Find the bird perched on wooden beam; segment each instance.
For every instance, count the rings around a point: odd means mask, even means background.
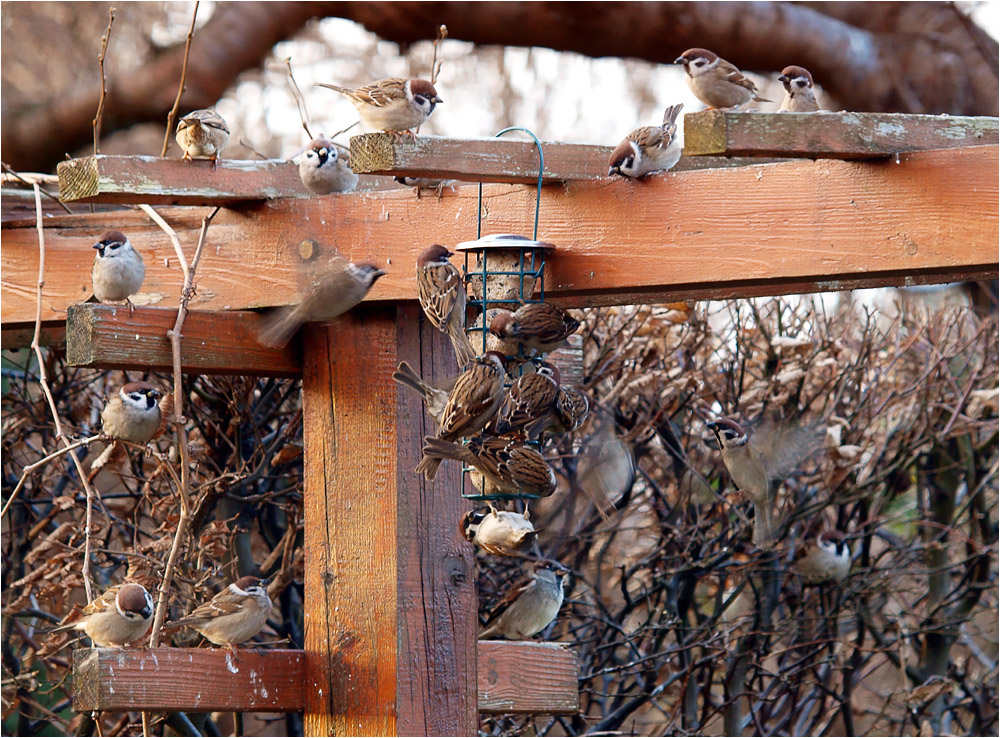
[[[690,89],[699,100],[710,108],[738,108],[752,101],[772,102],[768,99],[760,97],[754,82],[743,75],[737,67],[707,49],[693,48],[686,51],[673,62],[677,64],[683,64],[686,74],[686,80]]]
[[[609,176],[616,174],[629,178],[642,178],[654,173],[669,170],[678,162],[681,155],[681,148],[677,136],[677,118],[684,104],[666,107],[661,125],[641,127],[631,132],[612,153],[609,163]]]
[[[186,161],[196,158],[207,158],[213,162],[213,168],[217,166],[218,157],[226,146],[230,136],[230,131],[225,121],[215,110],[199,109],[185,115],[178,123],[175,137],[184,153],[182,158]]]

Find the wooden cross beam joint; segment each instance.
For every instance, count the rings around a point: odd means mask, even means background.
[[[73,708],[83,711],[285,712],[304,711],[308,691],[322,689],[321,685],[309,684],[306,677],[307,652],[299,650],[239,648],[235,654],[224,648],[152,648],[124,649],[102,648],[80,649],[73,652]],[[483,714],[574,714],[580,710],[577,685],[577,662],[575,654],[558,643],[479,641],[478,646],[478,713]]]

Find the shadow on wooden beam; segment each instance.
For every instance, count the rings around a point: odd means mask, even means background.
[[[133,711],[142,710],[199,712],[222,711],[253,712],[298,712],[305,707],[305,690],[315,688],[304,683],[306,652],[300,650],[239,648],[235,656],[226,649],[192,648],[125,649],[99,648],[74,651],[73,706],[76,711]],[[480,713],[573,714],[579,711],[576,653],[557,643],[482,641],[478,642],[478,704]]]
[[[128,306],[91,303],[71,305],[68,309],[66,327],[67,360],[70,365],[108,369],[141,369],[149,371],[169,371],[172,366],[171,345],[166,333],[174,327],[177,309],[138,306],[131,313]],[[182,331],[181,345],[182,371],[191,373],[286,377],[301,377],[300,351],[296,342],[280,349],[262,345],[256,339],[263,319],[260,313],[245,311],[190,311],[187,316]]]

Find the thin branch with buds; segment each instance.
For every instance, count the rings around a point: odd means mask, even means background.
[[[309,140],[314,138],[309,128],[308,123],[309,117],[304,97],[293,75],[291,63],[291,57],[286,57],[285,62],[287,69],[287,74],[288,82],[297,106],[303,128],[305,131]]]
[[[101,91],[97,110],[93,120],[94,152],[95,157],[99,154],[99,145],[101,125],[106,97],[105,59],[112,28],[115,17],[116,9],[112,6],[109,10],[109,19],[107,28],[102,40],[101,50],[98,58],[99,64]]]
[[[184,53],[180,80],[177,95],[171,109],[168,114],[166,129],[160,156],[165,157],[169,148],[170,140],[179,109],[181,98],[185,89],[188,62],[191,44],[193,38],[198,11],[200,2],[195,2],[190,28],[187,34]]]

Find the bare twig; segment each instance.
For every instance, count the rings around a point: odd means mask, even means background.
[[[169,147],[170,139],[180,104],[181,98],[185,88],[186,76],[191,43],[193,38],[198,10],[200,2],[196,2],[194,7],[190,29],[186,37],[186,41],[181,74],[178,92],[173,105],[168,115],[164,140],[160,155],[161,157],[165,157]]]
[[[99,64],[101,89],[98,107],[93,121],[94,151],[95,156],[99,154],[99,143],[101,126],[106,96],[105,58],[113,24],[115,17],[116,9],[112,6],[109,10],[109,20],[107,28],[102,40],[101,50],[98,58]]]
[[[173,417],[171,421],[175,428],[177,449],[180,462],[180,478],[177,486],[180,505],[179,519],[161,583],[158,603],[150,638],[150,648],[158,646],[160,633],[165,617],[169,591],[182,542],[186,536],[190,514],[190,461],[186,423],[183,411],[183,395],[180,340],[182,327],[187,314],[189,301],[195,293],[193,278],[202,254],[209,226],[220,208],[215,208],[204,220],[193,260],[189,266],[176,233],[151,207],[143,205],[142,207],[167,234],[173,244],[181,266],[184,278],[179,307],[174,326],[167,334],[171,343],[173,370]]]
[[[36,316],[34,332],[31,347],[37,359],[39,371],[39,382],[54,420],[57,439],[67,446],[71,445],[63,432],[57,408],[48,382],[44,359],[39,342],[41,326],[42,298],[44,283],[45,253],[45,244],[40,187],[35,183],[34,187],[36,210],[36,226],[39,244],[39,266],[37,287]],[[91,544],[90,534],[94,492],[86,478],[82,465],[74,450],[68,451],[86,491],[87,504],[86,509],[84,559],[81,572],[88,602],[94,600],[90,579],[90,566]]]
[[[433,44],[433,53],[431,79],[430,80],[432,84],[436,83],[443,62],[438,60],[438,56],[439,48],[444,39],[448,38],[448,30],[446,25],[441,24],[437,31],[437,36]]]
[[[101,435],[93,435],[75,442],[59,450],[54,452],[31,464],[23,468],[21,477],[7,502],[5,504],[0,512],[0,519],[4,516],[26,481],[28,476],[34,471],[49,462],[79,447],[88,445],[94,441],[99,439]]]
[[[293,75],[291,64],[291,56],[285,59],[289,84],[299,112],[302,125],[309,139],[312,140],[313,136],[308,126],[309,117],[304,97]]]
[[[0,162],[0,167],[11,176],[17,180],[30,187],[37,183],[48,180],[51,175],[33,173],[22,175],[17,172],[4,162]],[[71,210],[56,196],[42,188],[41,194],[55,201],[67,214],[73,214]],[[54,181],[58,182],[57,177]]]

